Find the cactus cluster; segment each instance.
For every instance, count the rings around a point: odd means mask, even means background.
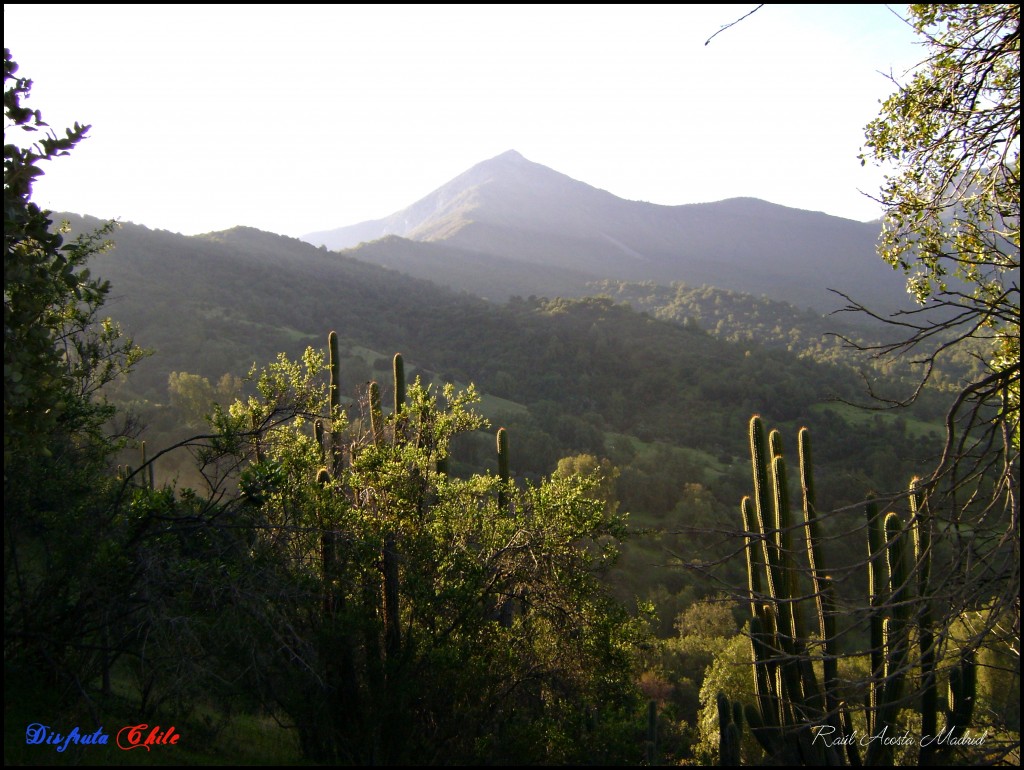
[[[828,765],[892,764],[894,742],[859,738],[903,734],[897,723],[901,709],[915,709],[920,713],[922,736],[936,737],[939,705],[936,689],[938,655],[930,608],[931,523],[915,480],[910,489],[910,519],[905,523],[896,512],[881,513],[876,501],[866,503],[870,675],[865,704],[849,703],[840,688],[836,597],[824,560],[822,531],[816,510],[808,429],[799,431],[800,478],[803,521],[793,522],[781,436],[776,430],[767,435],[759,416],[749,422],[754,494],[741,502],[748,584],[751,653],[754,670],[754,704],[747,706],[742,717],[724,695],[719,698],[721,764],[738,764],[739,736],[744,720],[772,763]],[[970,720],[975,688],[973,658],[965,652],[950,673],[945,732],[964,730]],[[924,741],[919,758],[922,762],[939,762],[948,742]],[[818,640],[811,637],[804,615],[808,607],[816,615]]]
[[[116,478],[124,484],[132,483],[141,488],[152,490],[156,490],[155,477],[155,464],[153,460],[147,458],[146,441],[140,441],[141,463],[139,467],[135,468],[130,465],[119,465],[117,469]],[[135,475],[141,472],[144,474],[140,480],[134,480]]]
[[[344,469],[345,455],[341,426],[343,422],[342,413],[339,339],[335,330],[328,334],[330,385],[329,389],[331,430],[327,431],[322,420],[314,420],[313,433],[324,466],[318,471],[317,484],[323,488],[328,487],[332,478],[338,478]],[[402,643],[399,581],[400,547],[395,531],[384,531],[380,559],[381,571],[380,610],[384,625],[385,652],[387,657],[398,658]],[[340,588],[342,560],[335,534],[328,526],[321,535],[321,552],[323,564],[325,616],[344,607],[344,596]],[[397,352],[393,359],[394,391],[394,425],[392,443],[397,447],[408,441],[407,387],[403,356]],[[375,380],[368,383],[367,396],[370,424],[370,440],[377,449],[384,448],[385,420],[381,402],[380,386]],[[507,509],[507,488],[509,481],[508,442],[507,431],[502,427],[497,433],[497,451],[500,481],[499,508]],[[439,455],[436,461],[437,473],[447,473],[447,457]],[[508,611],[512,609],[511,602],[506,602]]]

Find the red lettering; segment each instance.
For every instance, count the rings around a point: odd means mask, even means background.
[[[116,743],[123,750],[129,750],[137,748],[145,748],[148,752],[152,745],[176,745],[181,737],[172,724],[166,731],[161,732],[160,725],[155,725],[146,735],[144,731],[149,730],[148,723],[123,727],[117,734]]]
[[[147,723],[133,726],[127,726],[123,728],[118,732],[116,742],[119,748],[123,750],[128,750],[143,747],[148,751],[149,747],[142,742],[142,731],[149,727]],[[122,745],[122,735],[126,733],[124,741],[126,742]]]

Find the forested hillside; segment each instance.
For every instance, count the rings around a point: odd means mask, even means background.
[[[856,371],[871,371],[872,375],[912,383],[920,378],[922,368],[914,356],[898,357],[877,354],[886,343],[899,338],[898,331],[882,320],[859,310],[852,301],[836,294],[836,310],[825,314],[769,298],[708,286],[692,286],[681,282],[665,285],[650,282],[636,283],[602,281],[590,284],[590,288],[658,318],[680,324],[694,323],[720,339],[742,343],[755,343],[770,349],[784,349],[800,357],[850,368]],[[929,380],[935,389],[955,392],[961,381],[979,370],[979,360],[984,352],[984,343],[968,340],[945,349]],[[956,334],[940,328],[936,330],[948,341],[956,340]]]
[[[114,248],[94,260],[94,271],[115,285],[109,306],[129,332],[156,352],[141,365],[124,391],[154,405],[168,403],[167,379],[171,372],[191,372],[215,382],[224,374],[243,378],[253,363],[268,360],[281,351],[295,357],[308,345],[323,347],[323,328],[337,329],[341,340],[346,394],[388,370],[393,352],[403,352],[413,378],[420,373],[426,381],[472,383],[497,401],[487,409],[499,417],[506,402],[509,422],[522,422],[528,447],[517,464],[521,473],[549,474],[561,456],[580,451],[602,453],[606,431],[700,451],[711,457],[741,457],[746,416],[755,412],[789,423],[831,418],[841,425],[849,410],[832,402],[868,400],[853,369],[752,340],[723,339],[706,331],[698,320],[683,325],[663,321],[602,296],[577,299],[518,298],[504,304],[493,304],[315,248],[296,240],[245,229],[189,238],[126,224],[117,231]],[[862,467],[892,470],[875,484],[898,484],[903,470],[858,451]],[[526,417],[544,405],[559,412],[557,425]],[[920,418],[935,420],[941,413],[922,404]],[[75,229],[91,223],[75,219]],[[751,319],[750,334],[759,331]],[[886,416],[884,425],[898,425]]]

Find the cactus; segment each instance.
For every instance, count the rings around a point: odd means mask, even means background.
[[[341,438],[336,427],[336,422],[339,418],[341,409],[340,360],[338,345],[338,337],[335,331],[331,331],[328,336],[330,377],[330,416],[332,421],[331,444],[332,462],[334,475],[339,475],[343,461],[341,447]]]
[[[741,502],[750,622],[751,657],[754,667],[754,704],[746,707],[746,722],[771,762],[790,764],[858,764],[862,762],[849,709],[839,689],[835,591],[824,561],[821,526],[815,506],[810,437],[805,428],[798,435],[803,516],[802,527],[791,522],[782,438],[776,430],[767,435],[759,417],[751,419],[750,440],[754,494]],[[868,735],[895,734],[899,709],[919,706],[925,735],[935,736],[937,655],[929,602],[930,522],[915,481],[910,490],[911,517],[905,523],[895,511],[882,514],[876,501],[866,503],[868,592],[871,673],[864,713]],[[946,731],[965,730],[972,714],[975,683],[973,658],[965,654],[950,675]],[[719,702],[720,751],[733,764],[731,736],[740,723],[727,717],[728,702]],[[892,764],[892,744],[870,740],[863,761],[867,764]],[[803,548],[813,589],[809,594],[801,588],[802,571],[793,542],[793,532],[802,529]],[[821,641],[817,648],[810,643],[803,615],[804,605],[813,605]],[[906,688],[914,665],[920,667],[921,697],[918,703],[907,697]],[[814,740],[818,730],[828,730],[829,741]],[[919,655],[911,656],[911,639],[917,639]],[[920,753],[923,760],[935,755],[934,750]]]
[[[406,383],[403,356],[399,353],[395,353],[393,360],[394,398],[393,412],[395,420],[394,427],[393,442],[397,445],[406,439],[405,421],[399,418],[404,417],[406,396]]]
[[[936,660],[935,639],[932,629],[931,603],[928,595],[932,554],[931,547],[931,521],[919,487],[919,481],[916,477],[910,484],[910,502],[914,552],[914,568],[918,578],[917,589],[920,600],[917,623],[920,630],[918,640],[921,675],[921,699],[922,735],[935,736],[938,729],[938,693],[936,685]],[[921,747],[919,764],[927,765],[939,747],[936,742],[930,742]]]
[[[647,731],[646,751],[647,757],[647,764],[651,766],[659,764],[658,758],[657,737],[657,702],[653,699],[648,702]]]
[[[396,535],[393,531],[385,531],[381,558],[381,568],[383,588],[383,608],[385,651],[388,659],[397,659],[401,648],[400,608],[399,603],[399,552]],[[400,353],[395,353],[393,360],[394,388],[394,442],[396,446],[405,438],[400,423],[406,398],[406,388],[403,357]],[[375,382],[371,382],[369,394],[371,417],[371,430],[376,444],[383,438],[383,416],[380,404],[379,390]]]
[[[835,623],[834,592],[831,580],[824,571],[824,561],[820,546],[821,538],[820,525],[817,518],[812,467],[812,453],[809,430],[802,428],[798,433],[799,470],[803,505],[805,547],[814,591],[815,608],[818,622],[818,632],[821,639],[824,695],[824,706],[829,724],[835,729],[839,729],[839,703],[835,695],[838,687],[838,653],[835,642]]]
[[[329,390],[331,415],[332,420],[340,408],[340,363],[338,335],[335,331],[331,331],[328,336],[330,381],[330,392]]]
[[[789,598],[798,595],[798,568],[794,560],[787,483],[780,436],[776,431],[766,440],[762,421],[755,417],[750,424],[750,441],[754,489],[753,503],[747,497],[740,505],[749,528],[751,507],[756,516],[758,531],[747,530],[747,563],[753,567],[758,561],[749,544],[759,539],[768,595],[763,603],[752,602],[751,639],[759,717],[750,724],[757,739],[776,761],[813,761],[823,753],[814,743],[810,732],[812,725],[824,723],[825,717],[813,669],[804,663],[806,636],[800,605]],[[759,580],[748,574],[748,590],[752,595]]]
[[[740,765],[741,759],[741,725],[742,711],[737,703],[731,705],[725,694],[719,691],[716,700],[719,722],[719,765],[736,767]]]
[[[336,596],[335,583],[337,579],[338,565],[336,546],[336,532],[332,529],[325,527],[321,535],[321,557],[323,580],[323,611],[325,618],[333,615],[336,610]],[[318,471],[316,482],[322,488],[326,488],[330,483],[330,473],[326,468],[322,468]]]
[[[321,462],[325,462],[326,453],[324,424],[321,419],[316,419],[313,424],[314,439],[316,443],[320,456]]]
[[[503,427],[497,431],[496,439],[498,460],[498,474],[501,485],[498,495],[498,502],[500,510],[505,510],[507,505],[507,494],[506,490],[508,485],[510,476],[509,467],[509,454],[507,430]]]
[[[147,461],[146,442],[142,440],[141,444],[142,462],[142,467],[147,467],[147,477],[148,489],[153,490],[155,489],[155,474],[154,463],[151,461]]]
[[[118,465],[116,475],[117,480],[123,484],[130,484],[135,485],[141,488],[155,489],[154,462],[147,459],[146,442],[141,440],[140,445],[141,462],[140,466],[136,468],[130,465]],[[135,474],[141,471],[145,474],[142,481],[136,482],[134,480]]]
[[[884,619],[879,609],[884,603],[882,588],[883,580],[880,576],[881,568],[879,557],[882,552],[884,537],[883,523],[876,502],[870,499],[865,508],[868,521],[868,584],[870,615],[870,668],[871,676],[867,717],[867,732],[872,735],[876,734],[880,692],[884,678],[883,635]]]
[[[977,675],[977,668],[973,653],[968,651],[950,673],[948,687],[948,705],[944,733],[948,738],[953,739],[964,733],[972,717],[976,695]]]
[[[371,425],[371,430],[374,444],[380,447],[383,437],[384,430],[383,421],[383,416],[379,384],[375,381],[370,381],[368,388],[368,395]]]
[[[898,515],[892,511],[884,518],[885,548],[888,571],[888,596],[890,615],[884,618],[883,625],[884,675],[880,684],[881,690],[876,728],[880,731],[889,727],[890,733],[895,733],[896,721],[908,662],[909,608],[910,597],[906,569],[905,531]],[[891,763],[891,746],[881,741],[872,741],[867,753],[867,764]]]
[[[502,427],[496,433],[496,443],[498,459],[498,466],[499,486],[497,499],[499,511],[507,513],[509,509],[508,488],[510,478],[509,463],[509,451],[508,434],[506,428]],[[505,598],[498,606],[496,618],[501,626],[507,628],[511,627],[517,603],[515,598],[510,596]]]
[[[401,353],[396,353],[393,360],[394,386],[394,412],[397,417],[403,410],[406,397],[406,384],[403,359]]]

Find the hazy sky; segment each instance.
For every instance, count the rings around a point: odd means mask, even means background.
[[[864,127],[894,87],[887,74],[901,76],[923,56],[911,29],[896,15],[904,6],[865,5],[768,5],[704,45],[718,29],[751,11],[755,4],[727,5],[85,5],[5,4],[4,43],[34,86],[29,103],[59,132],[76,121],[93,124],[88,138],[68,157],[52,161],[33,198],[48,208],[84,213],[190,234],[246,225],[293,236],[386,216],[411,204],[470,167],[507,150],[624,198],[674,205],[746,196],[860,220],[876,218],[880,209],[863,193],[877,193],[882,172],[858,162]]]

